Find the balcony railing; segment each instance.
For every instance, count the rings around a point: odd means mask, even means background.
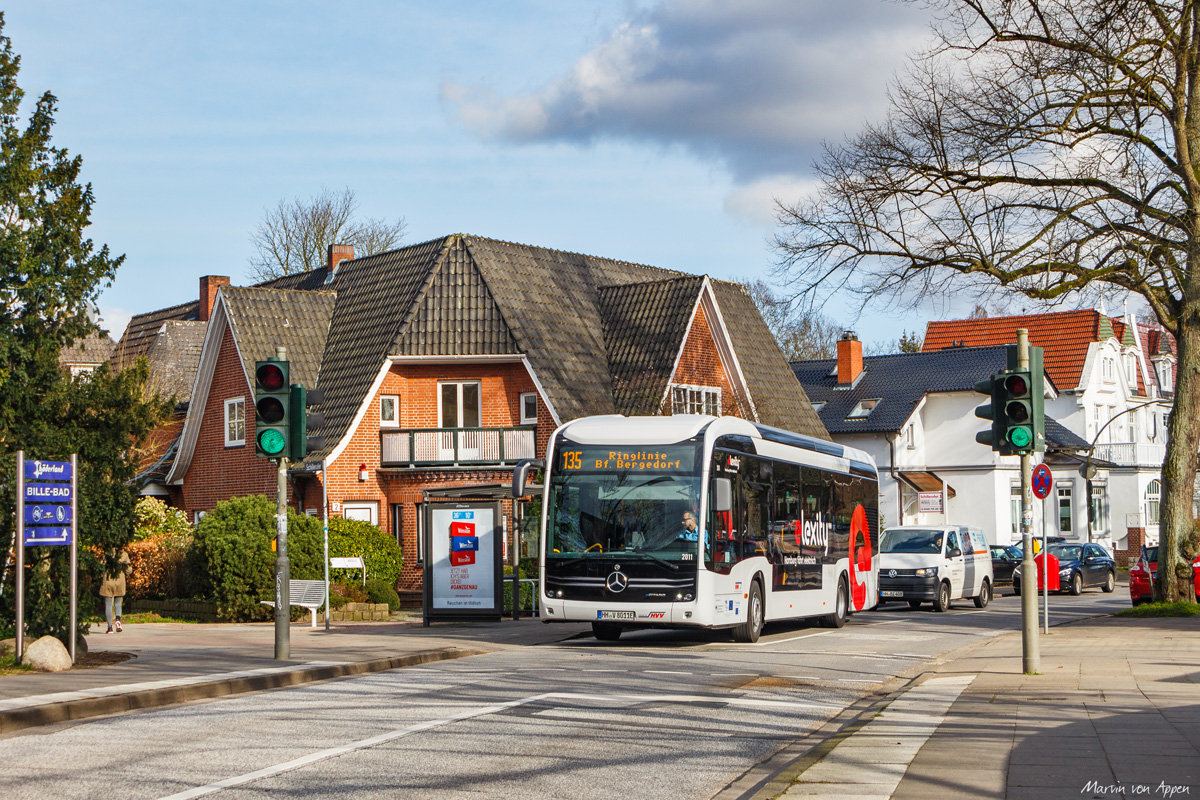
[[[1093,453],[1095,458],[1114,463],[1120,466],[1147,467],[1161,467],[1165,456],[1165,445],[1130,443],[1112,443],[1110,444],[1096,444]]]
[[[534,458],[536,451],[536,426],[509,428],[493,428],[381,430],[381,465],[385,467],[413,467],[508,464],[527,458]]]

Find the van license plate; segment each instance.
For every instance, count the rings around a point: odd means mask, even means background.
[[[598,611],[598,620],[635,620],[635,613],[632,611]]]
[[[894,590],[883,590],[880,592],[880,596],[886,598],[899,598],[903,597],[903,592]]]

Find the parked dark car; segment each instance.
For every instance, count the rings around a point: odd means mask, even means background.
[[[1017,547],[1010,545],[991,545],[990,549],[993,568],[993,580],[995,585],[1011,585],[1013,581],[1013,573],[1016,567],[1020,565],[1022,558],[1022,551]]]
[[[1090,544],[1050,544],[1047,551],[1059,560],[1059,585],[1073,595],[1080,595],[1085,588],[1100,587],[1104,592],[1109,593],[1115,590],[1115,561],[1100,545]],[[1021,590],[1021,570],[1019,564],[1013,574],[1013,584],[1015,592],[1019,595]]]
[[[1151,583],[1157,570],[1158,546],[1144,546],[1138,562],[1131,568],[1129,585],[1132,605],[1138,605],[1152,600],[1152,590]],[[1200,597],[1200,553],[1193,562],[1193,576],[1194,588],[1198,597]]]

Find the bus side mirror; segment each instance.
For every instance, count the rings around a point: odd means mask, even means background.
[[[543,459],[526,459],[518,462],[514,469],[512,487],[512,497],[515,499],[522,497],[526,494],[525,487],[527,477],[530,470],[544,469],[545,463]]]
[[[713,478],[711,482],[711,500],[714,512],[727,512],[732,510],[732,493],[731,482],[729,478]]]

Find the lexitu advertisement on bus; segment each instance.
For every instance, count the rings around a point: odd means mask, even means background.
[[[878,592],[878,477],[872,458],[860,450],[730,417],[679,415],[667,417],[613,416],[581,418],[561,426],[550,439],[546,460],[539,577],[540,607],[543,621],[591,621],[596,638],[615,641],[624,630],[644,626],[730,629],[736,641],[756,642],[765,622],[817,616],[830,627],[841,627],[849,614],[875,606]]]

